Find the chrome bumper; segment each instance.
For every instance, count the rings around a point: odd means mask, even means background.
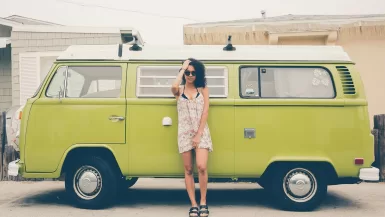
[[[359,178],[364,181],[379,181],[380,177],[379,173],[379,169],[375,167],[370,167],[372,168],[364,168],[360,169]]]
[[[19,174],[19,165],[17,163],[19,162],[19,158],[18,160],[13,161],[8,164],[8,176],[18,176]]]

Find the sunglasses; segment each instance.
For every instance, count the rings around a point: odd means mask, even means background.
[[[191,71],[187,70],[183,73],[187,76],[188,76],[192,75],[190,76],[196,76],[196,72],[195,71]]]

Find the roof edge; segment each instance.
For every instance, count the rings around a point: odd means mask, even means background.
[[[9,20],[2,18],[0,18],[0,25],[2,25],[10,27],[19,26],[24,25],[15,21]]]
[[[130,27],[95,27],[73,26],[56,26],[34,25],[19,25],[21,26],[17,26],[13,27],[12,31],[15,32],[33,32],[56,33],[58,32],[63,33],[85,33],[112,34],[119,34],[130,33],[134,36],[137,36],[139,43],[143,45],[144,44],[144,40],[141,35],[139,31],[137,29]]]
[[[17,22],[24,25],[28,25],[29,24],[24,24],[17,21],[11,20],[14,18],[16,18],[28,20],[39,23],[46,25],[51,25],[60,26],[64,26],[61,24],[55,23],[42,20],[31,18],[30,17],[26,17],[18,15],[13,15],[9,16],[4,18],[4,19],[12,21]]]
[[[33,32],[59,32],[78,33],[119,33],[122,31],[136,31],[136,29],[131,27],[109,27],[77,26],[55,26],[33,25],[22,25],[20,26],[15,26],[15,28],[13,28],[13,31],[20,32],[24,31]]]
[[[226,20],[214,22],[207,22],[191,23],[183,25],[183,27],[203,27],[210,26],[239,25],[259,24],[280,23],[304,22],[309,22],[332,21],[349,21],[347,20],[356,21],[364,21],[377,19],[382,18],[385,20],[385,14],[373,14],[351,15],[294,15],[288,14],[284,15],[264,18],[239,19],[235,20]],[[309,17],[313,17],[317,19],[295,19],[300,17],[304,18]],[[288,18],[286,19],[279,19],[281,18]],[[288,19],[293,17],[294,19]]]

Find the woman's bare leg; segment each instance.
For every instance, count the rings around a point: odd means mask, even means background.
[[[198,207],[195,196],[195,186],[193,174],[193,170],[192,151],[190,151],[182,153],[183,163],[184,161],[185,180],[186,190],[187,190],[189,198],[191,202],[191,206],[194,207]]]
[[[200,194],[201,194],[200,205],[206,205],[207,186],[208,182],[208,176],[207,167],[208,155],[209,153],[207,149],[198,149],[197,147],[196,152],[196,158],[197,166],[199,174]]]

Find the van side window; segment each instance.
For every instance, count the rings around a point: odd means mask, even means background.
[[[68,71],[67,86],[66,97],[71,98],[76,98],[81,96],[82,89],[85,83],[85,77],[81,74],[77,72],[77,68],[75,67],[69,67]]]
[[[325,69],[321,68],[292,67],[283,68],[285,67],[260,67],[261,93],[261,97],[268,98],[335,98],[335,93],[332,79],[329,73]]]
[[[46,96],[52,98],[59,98],[59,93],[60,91],[64,91],[64,83],[66,74],[66,66],[61,66],[60,69],[59,67],[50,82],[46,93]]]
[[[240,69],[240,85],[241,97],[250,98],[254,98],[259,97],[259,78],[258,67],[244,67]]]
[[[68,72],[67,97],[70,98],[118,98],[120,94],[122,75],[122,71],[121,67],[117,66],[70,66]]]
[[[174,97],[171,92],[170,88],[178,73],[181,66],[179,65],[177,66],[139,66],[137,69],[137,80],[136,93],[137,97],[161,97],[168,98]],[[228,71],[226,67],[218,66],[206,66],[206,73],[207,85],[209,90],[210,97],[222,97],[226,98],[228,95]]]

